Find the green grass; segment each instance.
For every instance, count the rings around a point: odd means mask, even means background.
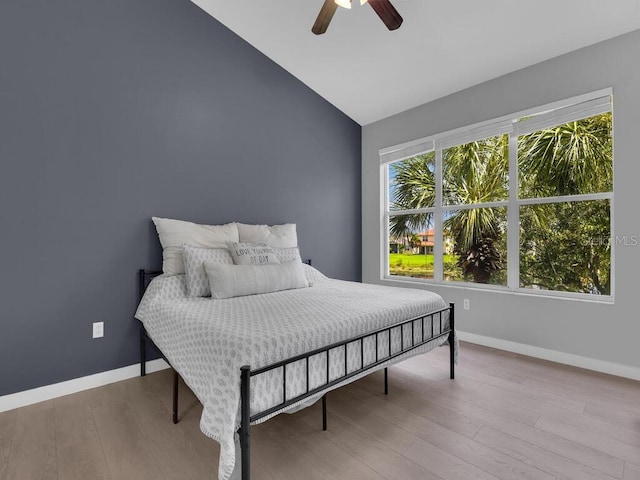
[[[389,274],[393,275],[418,278],[433,278],[434,272],[434,255],[425,255],[401,253],[389,253]],[[454,255],[444,255],[445,274],[448,276],[455,275],[454,271],[449,271],[456,269],[455,265],[458,257]]]
[[[415,267],[421,267],[430,266],[433,268],[434,259],[434,255],[404,254],[389,253],[389,261],[391,266],[402,266],[410,268]]]

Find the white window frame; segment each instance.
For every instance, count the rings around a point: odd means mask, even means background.
[[[574,97],[439,134],[380,149],[381,225],[381,279],[387,281],[418,283],[496,291],[528,295],[573,299],[601,303],[613,303],[615,283],[615,242],[611,241],[610,262],[611,294],[607,295],[522,288],[519,284],[520,265],[519,224],[520,207],[524,205],[596,200],[608,200],[610,208],[610,236],[615,239],[614,220],[614,186],[610,192],[535,198],[518,198],[518,160],[517,153],[518,137],[524,134],[613,110],[611,103],[605,104],[602,99],[613,95],[611,87],[601,90]],[[443,268],[443,212],[450,210],[503,207],[507,209],[507,286],[455,281],[444,281]],[[442,151],[446,148],[502,134],[509,134],[509,179],[517,179],[509,183],[508,199],[499,201],[460,205],[442,205]],[[389,275],[389,221],[391,216],[413,213],[432,213],[434,233],[434,279],[423,279]],[[410,210],[390,210],[388,165],[398,161],[435,151],[435,202],[433,207]],[[518,122],[521,118],[529,116],[533,118]]]

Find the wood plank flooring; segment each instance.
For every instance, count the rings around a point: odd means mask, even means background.
[[[383,480],[515,480],[640,480],[640,383],[479,346],[462,343],[456,381],[448,379],[448,347],[406,361],[389,370],[390,395],[384,396],[381,371],[328,395],[328,432],[321,431],[320,403],[295,414],[279,416],[252,429],[252,475],[255,480]],[[0,480],[193,480],[217,478],[218,444],[202,435],[198,427],[202,406],[181,382],[180,424],[171,423],[171,372],[165,371],[0,414]]]

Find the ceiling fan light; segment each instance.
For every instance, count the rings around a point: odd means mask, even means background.
[[[334,0],[336,4],[344,8],[351,9],[351,0]]]

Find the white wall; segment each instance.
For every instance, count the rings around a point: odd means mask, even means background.
[[[639,30],[489,81],[397,115],[363,127],[363,282],[399,285],[399,281],[380,281],[380,190],[378,149],[382,148],[608,87],[613,87],[614,103],[614,207],[615,235],[640,235],[640,30]],[[640,372],[640,246],[617,245],[615,260],[615,303],[610,305],[574,300],[535,297],[515,293],[482,291],[446,286],[420,286],[437,292],[447,300],[457,304],[456,315],[458,329],[464,332],[531,346],[533,351],[545,349],[588,358],[603,364],[610,362],[627,371]],[[471,308],[468,312],[462,309],[462,298],[470,298]]]

